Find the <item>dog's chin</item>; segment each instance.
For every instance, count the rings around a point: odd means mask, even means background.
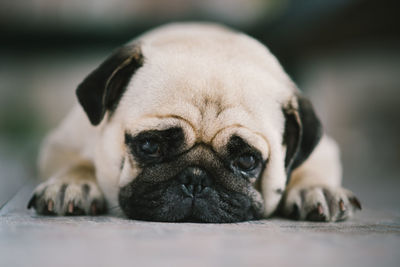
[[[122,188],[119,194],[119,203],[121,208],[128,218],[139,220],[167,222],[191,222],[214,223],[228,223],[260,219],[262,216],[261,208],[254,204],[250,197],[240,193],[235,192],[231,192],[217,185],[196,189],[192,192],[188,192],[183,188],[181,184],[175,181],[170,181],[158,183],[151,183],[134,181],[134,182]]]

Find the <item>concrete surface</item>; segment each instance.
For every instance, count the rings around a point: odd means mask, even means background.
[[[135,221],[108,216],[90,217],[49,217],[39,216],[25,208],[33,186],[28,184],[0,209],[0,266],[162,266],[365,266],[400,266],[400,214],[396,212],[387,212],[367,209],[360,212],[350,221],[338,223],[320,223],[298,222],[275,218],[268,220],[231,224],[158,223]]]
[[[172,224],[132,221],[108,216],[94,217],[41,217],[25,208],[31,193],[38,145],[48,129],[55,126],[72,104],[75,86],[108,54],[104,50],[55,53],[47,52],[33,55],[0,51],[3,67],[0,72],[0,267],[19,266],[225,266],[393,266],[400,267],[400,141],[399,137],[400,89],[400,53],[397,49],[391,50],[386,47],[362,51],[357,47],[331,54],[318,55],[299,65],[299,86],[307,91],[323,121],[328,133],[338,141],[341,148],[344,167],[344,185],[355,193],[363,203],[363,210],[349,221],[340,223],[320,223],[296,222],[275,218],[268,220],[235,224]]]

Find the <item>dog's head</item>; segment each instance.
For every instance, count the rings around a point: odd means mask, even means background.
[[[200,25],[172,25],[154,31],[117,50],[79,85],[77,92],[78,99],[92,124],[100,128],[96,143],[95,163],[99,183],[111,203],[115,201],[129,218],[159,221],[231,222],[257,219],[269,215],[275,210],[283,194],[290,172],[306,159],[318,142],[321,132],[320,124],[309,102],[300,95],[277,61],[264,46],[249,37],[216,26]]]

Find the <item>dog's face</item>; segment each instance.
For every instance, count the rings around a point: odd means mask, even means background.
[[[249,144],[239,136],[233,135],[225,145],[217,150],[209,144],[201,143],[187,143],[184,130],[179,125],[163,130],[152,130],[141,132],[134,136],[127,133],[125,139],[132,158],[141,170],[134,180],[120,189],[119,196],[119,202],[122,209],[130,218],[160,221],[190,221],[213,222],[230,222],[248,220],[262,217],[263,211],[262,197],[255,187],[265,165],[265,159],[263,159],[259,150]]]
[[[307,101],[297,96],[294,86],[271,54],[261,45],[249,37],[213,26],[188,25],[166,27],[147,34],[138,40],[119,49],[81,83],[77,91],[78,98],[93,125],[99,125],[101,129],[96,140],[97,145],[95,163],[99,183],[111,203],[116,202],[127,216],[134,219],[161,221],[228,222],[257,219],[271,214],[276,208],[284,191],[290,171],[307,158],[318,141],[320,133],[319,123]]]

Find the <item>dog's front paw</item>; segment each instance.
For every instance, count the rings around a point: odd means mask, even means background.
[[[103,213],[105,210],[105,201],[103,195],[95,181],[91,180],[61,179],[51,179],[37,186],[31,199],[28,204],[28,208],[33,207],[39,214],[48,215],[97,215]]]
[[[282,211],[283,215],[289,218],[297,220],[322,221],[340,221],[345,220],[352,216],[355,210],[357,209],[361,210],[361,205],[359,201],[352,192],[341,187],[332,188],[328,187],[319,187],[299,188],[293,187],[285,194],[282,207]]]

